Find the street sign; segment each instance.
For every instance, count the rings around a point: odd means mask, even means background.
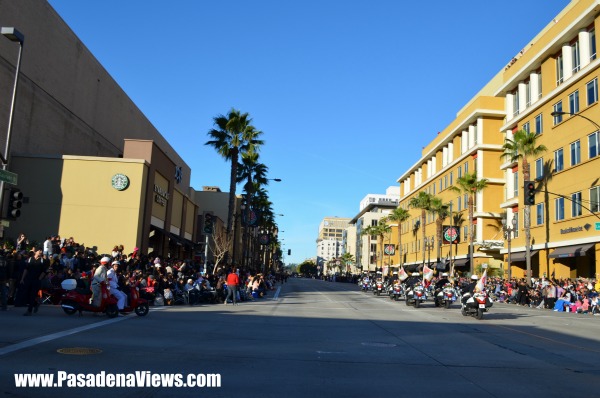
[[[17,185],[17,174],[4,170],[0,169],[0,181],[2,181],[13,185]]]
[[[7,220],[0,220],[0,226],[7,228],[10,227],[10,222]]]

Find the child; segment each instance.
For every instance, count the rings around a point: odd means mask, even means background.
[[[581,311],[582,314],[588,314],[589,308],[589,299],[586,297],[588,296],[584,296],[582,300]]]

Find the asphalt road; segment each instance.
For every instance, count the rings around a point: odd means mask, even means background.
[[[23,317],[21,307],[1,312],[0,363],[0,397],[91,397],[109,394],[113,397],[165,397],[176,396],[213,397],[348,397],[389,395],[403,397],[438,394],[448,397],[545,397],[600,396],[600,317],[564,313],[498,304],[481,321],[461,315],[457,304],[448,310],[434,307],[431,300],[418,309],[358,290],[356,285],[305,279],[291,279],[267,298],[235,306],[213,305],[152,308],[149,316],[141,318],[132,314],[111,320],[89,314],[68,316],[57,306],[44,306],[36,316]],[[57,375],[98,374],[103,372],[118,374],[183,374],[220,375],[221,387],[87,388],[16,388],[15,373],[43,373]],[[68,355],[57,351],[84,347],[83,355]],[[199,382],[210,380],[201,376]]]

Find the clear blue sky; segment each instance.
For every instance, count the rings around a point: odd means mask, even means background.
[[[284,180],[267,187],[275,212],[285,215],[276,219],[282,233],[284,248],[293,250],[286,262],[300,262],[315,255],[319,221],[326,216],[353,217],[358,213],[360,200],[369,193],[381,193],[420,158],[421,149],[453,120],[457,112],[568,4],[569,0],[438,1],[354,0],[240,0],[232,1],[172,0],[48,0],[53,7],[148,118],[192,168],[192,186],[216,185],[226,192],[229,186],[229,165],[205,144],[214,115],[225,114],[232,107],[251,114],[255,127],[263,131],[266,143],[261,152],[261,160],[269,167],[269,177]]]

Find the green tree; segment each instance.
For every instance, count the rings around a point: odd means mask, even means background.
[[[538,157],[547,150],[546,146],[537,144],[538,134],[522,130],[518,130],[513,135],[513,139],[506,139],[502,148],[503,152],[502,157],[511,162],[516,162],[521,161],[521,167],[523,175],[523,181],[530,181],[530,166],[529,159]],[[530,228],[531,224],[530,215],[530,205],[524,205],[524,223],[525,237],[527,284],[531,286],[531,233]]]
[[[315,263],[309,260],[302,262],[298,267],[298,272],[304,275],[308,275],[312,276],[317,274],[317,267]]]
[[[248,113],[241,114],[239,110],[231,109],[227,115],[219,115],[213,119],[215,127],[208,132],[210,139],[204,144],[212,147],[227,161],[231,163],[230,181],[228,214],[226,231],[228,236],[231,234],[235,202],[237,175],[240,154],[243,154],[251,150],[256,151],[264,143],[259,137],[263,134],[252,126]]]
[[[473,224],[474,214],[474,199],[475,195],[483,190],[488,186],[488,179],[482,179],[478,180],[476,173],[465,173],[464,175],[456,180],[456,185],[450,187],[450,189],[460,194],[468,194],[469,234],[469,262],[470,264],[469,269],[471,273],[473,273],[474,267],[473,259],[474,249],[474,228]]]
[[[383,241],[386,235],[391,232],[391,228],[388,224],[387,226],[385,218],[382,218],[377,225],[374,225],[364,228],[362,232],[363,235],[377,236],[376,254],[377,258],[376,263],[376,268],[378,259],[380,263],[380,268],[383,268]]]
[[[436,236],[437,244],[436,242],[437,254],[437,261],[439,261],[441,257],[441,253],[443,234],[443,222],[450,214],[449,206],[443,202],[440,198],[434,197],[431,203],[431,213],[435,215],[436,229]]]
[[[403,260],[403,248],[402,250],[401,227],[402,223],[406,221],[410,218],[410,214],[405,208],[398,207],[392,211],[387,217],[388,220],[398,223],[398,228],[397,232],[398,240],[399,262],[400,266],[402,266],[404,261]]]
[[[350,272],[347,269],[355,263],[355,256],[348,252],[346,252],[341,255],[340,259],[344,267],[346,272]]]
[[[428,211],[431,211],[432,205],[433,195],[423,191],[420,191],[417,195],[411,198],[408,203],[409,207],[421,210],[421,219],[420,226],[422,234],[422,254],[423,264],[425,263],[426,253],[425,241],[426,239],[426,215]]]

